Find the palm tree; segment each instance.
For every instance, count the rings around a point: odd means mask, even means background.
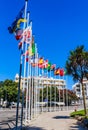
[[[66,62],[66,70],[68,75],[72,75],[73,79],[74,80],[75,80],[79,81],[82,86],[82,93],[84,106],[85,117],[87,113],[86,109],[85,96],[85,95],[83,83],[83,79],[86,78],[88,79],[88,52],[85,50],[83,45],[79,46],[75,49],[76,50],[70,51],[70,54],[67,61]]]

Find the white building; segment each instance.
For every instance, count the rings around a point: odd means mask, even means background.
[[[34,82],[34,85],[38,85],[40,88],[45,87],[48,85],[49,86],[57,86],[58,89],[65,89],[66,85],[66,83],[64,79],[60,79],[52,78],[53,77],[49,78],[47,77],[43,77],[35,76],[37,77],[33,77],[31,82],[31,77],[27,78],[25,78],[25,85],[25,87],[28,79],[29,83]],[[15,77],[15,82],[18,82],[19,80],[19,76],[17,73]],[[23,79],[24,79],[22,76],[21,79],[21,87],[24,81]]]
[[[84,100],[83,99],[82,92],[82,87],[80,83],[78,82],[76,83],[72,86],[73,90],[78,97],[79,97],[80,101]],[[87,102],[88,98],[88,80],[87,79],[83,79],[83,83],[84,89],[85,97],[87,100],[86,101],[87,103],[88,101]]]

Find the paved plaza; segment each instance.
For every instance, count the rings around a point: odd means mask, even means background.
[[[49,112],[43,113],[37,117],[38,118],[30,122],[30,127],[28,127],[28,130],[85,130],[85,128],[81,127],[83,126],[78,125],[77,120],[70,118],[69,114],[70,114],[71,111],[60,111],[56,112]]]
[[[37,115],[39,116],[29,122],[28,124],[27,122],[27,127],[24,129],[29,130],[88,130],[84,128],[77,123],[77,120],[76,120],[72,118],[70,118],[69,114],[73,111],[75,110],[67,110],[69,111],[65,111],[49,112],[44,112],[39,115]],[[8,109],[6,110],[0,110],[0,130],[12,130],[10,129],[15,128],[15,118],[16,120],[15,116],[16,110],[14,109]]]

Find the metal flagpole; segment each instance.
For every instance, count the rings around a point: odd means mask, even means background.
[[[23,115],[24,101],[24,91],[26,84],[25,85],[26,81],[26,55],[24,55],[24,69],[23,67],[24,70],[23,83],[22,96],[22,103],[21,116],[21,130],[22,128],[23,119]],[[25,11],[25,20],[27,16],[27,0],[26,0]],[[24,49],[26,53],[27,50],[27,45],[26,43]],[[24,25],[24,29],[27,27],[26,22]],[[27,21],[27,25],[28,23],[30,21]],[[24,35],[23,33],[23,37],[24,39]],[[29,20],[29,19],[30,18],[26,19]]]
[[[51,81],[50,83],[50,113],[51,111]],[[51,79],[51,69],[50,71],[50,81]]]
[[[37,94],[36,96],[37,85],[36,84],[37,80],[36,76],[37,78],[36,73],[36,62],[37,56],[36,47],[36,43],[35,45],[35,52],[34,65],[35,63],[34,68],[34,119],[36,116],[36,98]]]
[[[29,68],[29,76],[30,80],[29,89],[29,109],[28,112],[29,110],[28,115],[29,120],[31,120],[31,116],[32,106],[32,78],[31,74],[32,76],[31,67],[31,54],[29,52],[29,63],[30,61]],[[31,30],[31,34],[30,47],[31,49],[32,45],[31,47],[32,41],[32,21],[30,22]]]
[[[38,100],[38,58],[37,45],[35,43],[36,55],[36,62],[35,60],[36,68],[36,75],[35,73],[36,81],[36,87],[35,90],[36,88],[35,95],[35,116],[37,116],[38,110],[37,102]]]
[[[66,77],[66,100],[67,104],[66,102],[67,106],[67,111],[68,109],[68,94],[67,83],[67,75]]]
[[[65,104],[64,92],[64,85],[63,87],[63,104],[64,102]],[[64,109],[64,104],[63,105],[63,111]],[[63,82],[64,80],[64,75],[63,77]]]
[[[25,122],[27,119],[27,115],[28,103],[28,77],[27,77],[27,81],[26,92],[26,102],[25,115]],[[26,76],[26,55],[25,57],[24,70],[24,79]],[[27,28],[29,24],[29,11],[27,14]],[[25,52],[27,51],[27,44],[29,43],[26,43]],[[27,76],[28,76],[28,71],[30,70],[27,70]],[[28,33],[28,32],[27,31],[27,33]],[[26,37],[26,39],[27,39],[27,38]],[[28,66],[29,66],[29,65],[28,64]],[[28,67],[27,66],[27,68],[28,68]],[[24,81],[24,83],[25,83],[25,82]],[[25,84],[24,85],[25,87]]]
[[[43,84],[43,80],[44,72],[42,67],[42,113],[43,111],[43,88],[44,88]]]
[[[55,108],[55,112],[56,110],[56,103],[57,91],[56,92],[57,88],[56,85],[55,85],[55,106],[54,104]],[[56,75],[54,76],[55,78],[55,84],[56,84],[56,79]],[[55,69],[56,71],[56,66]]]
[[[60,87],[61,87],[59,84],[59,110],[60,112]],[[60,75],[59,77],[59,83],[60,85]]]
[[[49,111],[48,106],[48,68],[47,71],[47,111]]]
[[[22,55],[23,54],[23,43],[22,43],[21,54],[20,54],[20,71],[19,71],[19,84],[18,84],[17,110],[16,110],[16,130],[18,129],[17,127],[18,127],[18,111],[19,111],[19,101],[20,101],[20,84],[21,84],[21,74],[22,74],[22,60],[23,60],[23,55]],[[25,0],[25,12],[24,12],[24,19],[26,19],[27,4],[28,0]],[[24,27],[23,27],[23,31],[25,29],[26,23],[24,22]],[[22,127],[22,123],[21,123],[21,127]],[[22,119],[21,119],[21,122],[22,122]],[[22,117],[21,118],[22,118]],[[21,129],[22,129],[22,128]]]
[[[39,102],[40,104],[40,86],[41,88],[40,84],[41,80],[40,77],[41,79],[40,74],[40,67],[38,72],[39,74]],[[40,106],[38,103],[39,107],[39,114],[41,111]],[[38,57],[39,57],[39,56],[38,55]]]

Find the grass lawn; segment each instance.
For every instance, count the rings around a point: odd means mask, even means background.
[[[78,111],[70,113],[71,118],[72,117],[79,116],[83,116],[84,118],[85,115],[84,110],[79,110],[81,111]]]

